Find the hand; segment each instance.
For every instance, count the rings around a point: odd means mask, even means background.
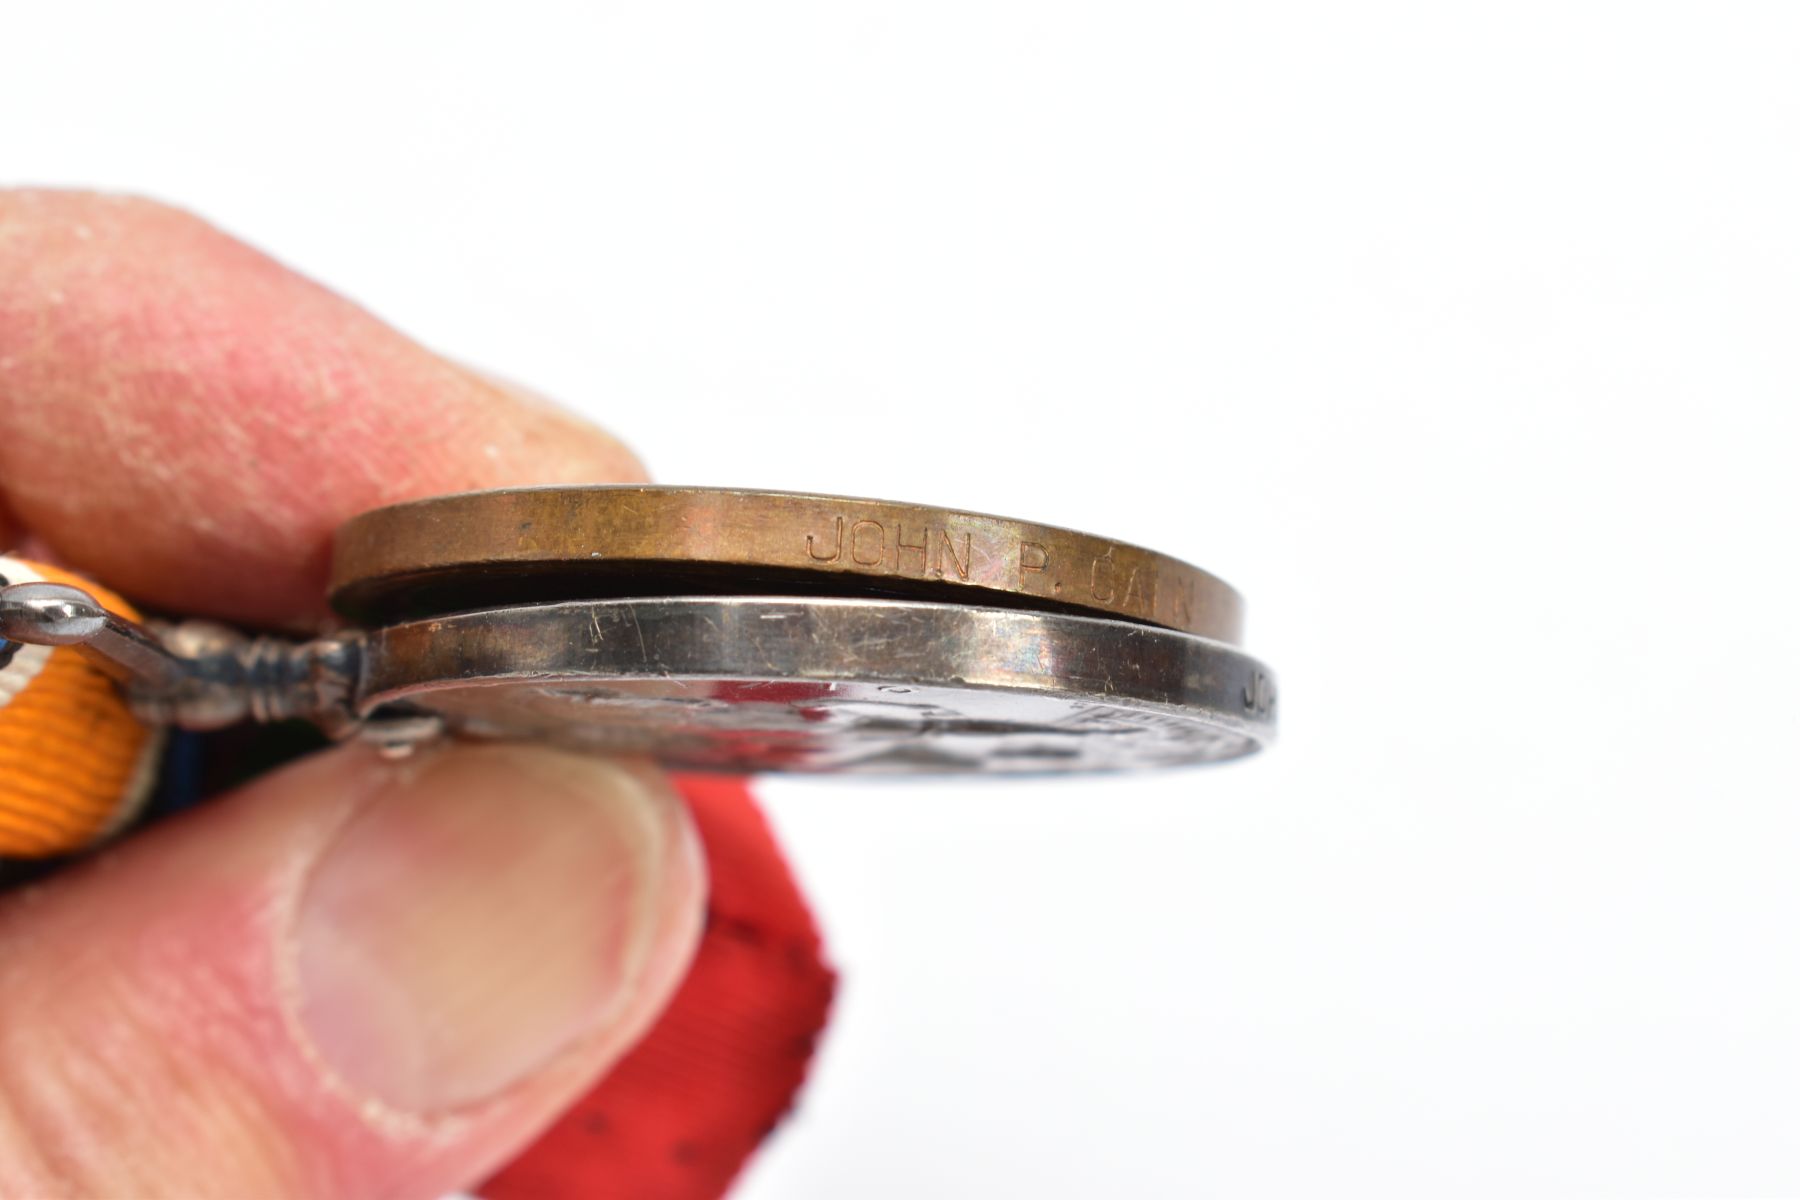
[[[705,874],[689,818],[665,778],[649,767],[521,747],[448,746],[395,765],[348,745],[285,768],[0,902],[0,1195],[433,1197],[473,1183],[512,1155],[626,1050],[661,1010],[690,960],[700,923]],[[30,538],[61,561],[151,607],[260,625],[304,625],[322,617],[328,536],[341,520],[378,504],[449,491],[510,484],[641,480],[640,465],[608,435],[427,352],[346,302],[189,216],[144,201],[76,194],[0,192],[0,544]]]

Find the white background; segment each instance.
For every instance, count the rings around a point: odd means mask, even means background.
[[[743,1197],[1765,1195],[1800,1193],[1800,648],[1794,453],[1800,449],[1800,10],[1782,5],[1269,6],[857,3],[627,6],[111,3],[10,5],[0,26],[0,173],[14,180],[143,190],[197,209],[449,351],[557,395],[624,433],[665,481],[851,492],[1010,513],[1140,541],[1216,569],[1249,597],[1251,646],[1283,674],[1285,741],[1266,757],[1207,772],[1049,784],[775,782],[764,789],[846,973],[838,1018],[804,1105],[742,1187]]]

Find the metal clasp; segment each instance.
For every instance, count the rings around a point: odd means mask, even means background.
[[[137,715],[148,722],[195,730],[214,730],[248,718],[261,722],[300,718],[317,723],[330,737],[341,738],[357,733],[363,724],[355,707],[362,657],[362,635],[352,632],[301,642],[246,634],[203,620],[147,627],[110,612],[85,590],[62,583],[30,582],[0,587],[0,637],[20,643],[74,647],[121,684]]]

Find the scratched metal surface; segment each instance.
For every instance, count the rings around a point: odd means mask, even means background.
[[[361,694],[364,711],[402,702],[440,713],[457,731],[474,736],[536,737],[597,750],[645,752],[675,766],[729,771],[1031,773],[1132,769],[1214,762],[1253,753],[1274,736],[1275,687],[1268,669],[1236,648],[1185,634],[1116,620],[904,601],[753,597],[681,598],[513,606],[399,624],[370,633]]]

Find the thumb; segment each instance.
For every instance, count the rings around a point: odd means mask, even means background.
[[[679,798],[651,769],[522,746],[452,746],[394,765],[357,746],[332,750],[259,780],[230,797],[152,829],[82,867],[0,901],[0,1195],[436,1197],[482,1177],[522,1147],[646,1031],[684,971],[698,932],[704,884],[698,846]]]

